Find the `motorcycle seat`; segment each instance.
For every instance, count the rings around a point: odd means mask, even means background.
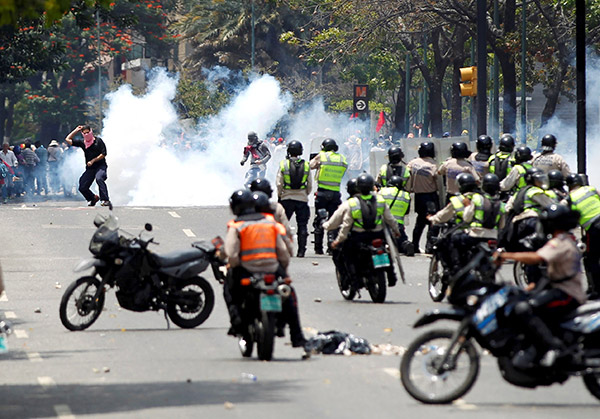
[[[581,315],[597,312],[600,312],[600,302],[589,302],[580,306],[576,309],[572,311],[565,316],[566,319],[571,319]]]
[[[200,250],[194,247],[184,250],[176,251],[161,255],[153,254],[155,262],[161,267],[169,267],[174,266],[194,260],[200,258],[204,257],[204,253]]]

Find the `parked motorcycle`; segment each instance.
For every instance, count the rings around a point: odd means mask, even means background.
[[[433,404],[449,403],[461,397],[468,392],[475,382],[479,371],[479,356],[476,343],[496,357],[503,378],[513,385],[527,388],[562,383],[572,376],[582,376],[586,387],[594,397],[600,399],[600,303],[588,303],[578,308],[562,320],[555,333],[567,346],[565,353],[550,367],[544,367],[538,362],[524,368],[512,363],[519,351],[535,351],[532,338],[518,327],[518,322],[514,318],[514,306],[527,298],[526,292],[517,287],[480,281],[472,274],[461,283],[453,284],[449,300],[455,305],[450,308],[431,311],[419,319],[413,327],[420,327],[440,320],[460,322],[457,329],[436,329],[423,334],[415,339],[409,346],[400,364],[401,381],[404,387],[412,397],[424,403]],[[480,252],[464,270],[473,271],[484,258],[490,258],[490,252]]]
[[[154,242],[153,238],[144,239],[141,234],[136,237],[119,229],[117,218],[111,214],[107,217],[98,214],[93,222],[97,228],[90,242],[89,249],[94,257],[80,262],[75,269],[75,273],[93,268],[92,274],[79,278],[68,286],[61,300],[59,312],[62,324],[68,329],[73,331],[86,329],[94,323],[101,313],[105,302],[105,294],[108,288],[117,287],[116,295],[120,306],[126,309],[139,312],[164,310],[173,323],[183,328],[193,328],[203,323],[209,316],[214,306],[214,292],[209,283],[200,275],[210,264],[217,279],[222,282],[224,274],[219,270],[221,263],[215,253],[222,243],[220,238],[213,239],[213,243],[199,242],[193,244],[191,248],[162,255],[156,254],[148,249],[149,245]],[[146,224],[145,229],[150,232],[153,226]]]
[[[241,327],[246,331],[238,340],[239,347],[243,357],[251,357],[255,342],[257,347],[257,355],[260,360],[271,360],[274,348],[275,332],[277,318],[282,312],[283,301],[291,295],[290,279],[273,274],[263,274],[255,273],[248,278],[244,278],[240,281],[244,295],[241,306],[241,317],[245,324]]]

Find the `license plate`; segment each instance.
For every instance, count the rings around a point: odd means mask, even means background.
[[[389,267],[390,265],[390,261],[389,256],[386,252],[381,254],[376,254],[372,255],[372,257],[374,268]]]
[[[271,295],[261,294],[260,299],[260,306],[261,310],[269,312],[282,312],[282,301],[281,296],[277,295]]]

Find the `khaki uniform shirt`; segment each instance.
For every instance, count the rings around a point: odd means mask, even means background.
[[[542,208],[546,208],[555,203],[552,199],[545,194],[540,193],[533,196],[532,200],[536,203]],[[512,219],[513,223],[521,220],[527,218],[536,217],[540,216],[538,212],[532,209],[528,209],[517,215]],[[513,194],[509,199],[506,204],[506,212],[508,213],[513,207],[516,194]]]
[[[309,172],[307,175],[307,189],[284,189],[283,173],[280,166],[279,167],[276,179],[277,196],[282,200],[292,200],[304,202],[308,202],[308,197],[312,190],[313,186],[313,178]],[[297,157],[292,157],[290,160],[294,161],[299,159]]]
[[[423,158],[419,157],[412,160],[408,163],[407,168],[410,173],[410,177],[406,187],[406,191],[417,193],[429,193],[438,191],[437,176],[437,166],[436,162],[433,158],[427,157]]]
[[[480,176],[470,162],[464,159],[449,158],[439,168],[437,173],[442,176],[446,176],[446,185],[447,193],[451,194],[455,194],[459,192],[458,185],[456,181],[457,176],[463,173],[469,173],[473,175],[478,183],[480,179]]]
[[[532,166],[540,169],[547,173],[552,170],[558,170],[562,173],[564,177],[568,176],[570,173],[570,169],[568,165],[562,156],[553,152],[543,154],[545,153],[535,155],[532,161]]]
[[[340,205],[328,220],[323,224],[323,228],[327,231],[335,230],[340,227],[344,218],[346,214],[351,212],[351,208],[347,200]]]

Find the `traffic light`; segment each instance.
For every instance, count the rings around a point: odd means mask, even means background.
[[[460,90],[461,96],[477,96],[477,66],[472,66],[470,67],[460,68],[461,81],[464,83],[460,83]]]

